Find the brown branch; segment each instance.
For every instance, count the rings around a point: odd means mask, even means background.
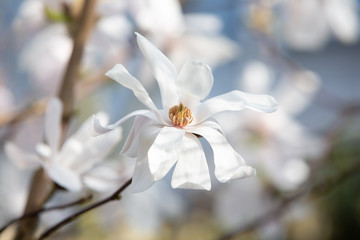
[[[85,43],[91,31],[93,25],[95,21],[94,13],[96,2],[96,0],[88,0],[84,2],[83,8],[78,20],[74,22],[75,25],[73,26],[75,30],[70,29],[71,33],[73,33],[74,43],[73,50],[69,61],[67,67],[64,77],[61,89],[60,88],[59,96],[63,103],[64,107],[63,118],[65,119],[69,118],[73,111],[74,101],[74,87],[76,80],[78,76],[79,67],[81,60]]]
[[[75,20],[72,24],[74,30],[72,35],[74,42],[72,54],[68,63],[62,84],[59,94],[59,96],[63,104],[64,109],[63,114],[63,129],[65,129],[70,118],[74,104],[74,84],[77,77],[80,63],[85,43],[95,19],[93,14],[95,9],[96,0],[88,0],[84,2],[79,18]],[[50,194],[47,188],[49,184],[53,185],[53,182],[47,178],[43,170],[38,170],[34,175],[24,214],[35,211],[41,208],[47,199],[44,195]],[[38,222],[38,216],[20,220],[18,227],[15,240],[32,240],[33,235]]]
[[[14,219],[10,221],[0,229],[0,234],[7,228],[11,225],[26,218],[35,217],[41,213],[46,212],[68,208],[77,205],[82,204],[92,199],[92,195],[88,195],[90,196],[83,197],[73,202],[56,206],[46,208],[42,208],[36,211],[30,212],[25,214],[20,217]]]
[[[24,215],[36,210],[40,208],[49,198],[52,194],[54,190],[54,183],[48,179],[46,174],[43,169],[38,169],[35,173],[33,177],[28,198],[24,212]],[[14,240],[31,240],[38,222],[38,216],[31,217],[33,218],[22,219],[19,223],[16,234]]]
[[[58,230],[64,226],[70,223],[75,220],[82,215],[88,212],[109,202],[116,200],[120,200],[121,196],[119,195],[131,184],[132,180],[133,179],[130,179],[124,183],[120,188],[111,195],[110,196],[103,199],[88,206],[76,213],[68,217],[52,227],[47,230],[40,236],[39,240],[45,239]]]

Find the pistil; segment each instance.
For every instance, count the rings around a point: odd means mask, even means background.
[[[193,120],[192,114],[190,109],[183,105],[181,101],[179,105],[177,105],[173,106],[170,110],[169,108],[169,117],[172,122],[176,125],[182,127],[184,127],[191,123]]]

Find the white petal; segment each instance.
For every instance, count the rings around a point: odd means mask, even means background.
[[[103,191],[107,191],[113,189],[118,186],[119,186],[121,178],[117,172],[113,170],[108,167],[103,166],[99,166],[99,167],[94,168],[87,172],[83,175],[83,183],[88,187],[96,191],[102,192]]]
[[[152,120],[146,117],[139,115],[140,116],[136,116],[131,129],[129,133],[125,143],[121,151],[121,154],[123,154],[133,158],[136,157],[138,144],[139,136],[141,129],[154,122]]]
[[[82,188],[82,184],[80,178],[80,176],[70,170],[54,164],[50,164],[45,166],[46,169],[48,174],[52,180],[61,186],[70,191],[80,191]]]
[[[140,34],[136,33],[138,45],[151,68],[154,76],[158,82],[162,98],[163,107],[166,112],[173,106],[178,104],[179,100],[178,95],[178,90],[176,86],[175,81],[177,78],[177,72],[175,68],[168,58],[149,41]]]
[[[199,101],[205,98],[210,92],[212,88],[213,84],[213,76],[211,70],[209,66],[198,61],[188,60],[182,68],[180,72],[176,83],[179,89],[181,89],[180,95],[180,99],[185,105],[190,107],[194,106],[193,103],[187,103],[187,98],[193,98],[193,101]]]
[[[46,144],[42,143],[37,143],[35,147],[36,151],[41,158],[45,159],[49,159],[52,155],[53,153],[51,148]]]
[[[142,129],[139,138],[138,152],[136,164],[132,182],[131,187],[130,186],[132,192],[139,192],[144,191],[150,187],[153,184],[154,180],[149,168],[148,159],[148,151],[154,142],[162,127],[154,125],[150,125]]]
[[[17,166],[22,169],[30,169],[32,170],[40,167],[41,160],[34,154],[25,152],[17,146],[11,142],[7,142],[4,147],[4,150],[8,158]]]
[[[73,138],[68,138],[65,142],[60,152],[51,158],[49,159],[51,163],[59,165],[63,167],[70,168],[71,168],[72,163],[73,164],[75,160],[84,150],[83,142],[77,139]]]
[[[71,139],[74,139],[80,142],[84,142],[85,141],[91,136],[91,131],[89,131],[89,129],[92,130],[93,128],[93,116],[91,116],[84,122],[81,125],[74,134],[71,135]],[[107,113],[101,111],[96,113],[96,117],[98,120],[100,122],[107,125],[109,121],[109,117]]]
[[[103,126],[99,119],[94,115],[93,118],[93,124],[91,129],[90,130],[90,134],[94,136],[100,135],[110,131],[114,129],[133,116],[142,115],[154,120],[154,121],[158,121],[158,119],[153,112],[152,112],[148,110],[137,110],[127,115],[113,124],[107,126]]]
[[[268,95],[252,94],[239,91],[235,90],[222,95],[217,96],[206,101],[202,103],[195,108],[193,112],[194,116],[194,124],[199,123],[207,119],[217,113],[225,111],[238,111],[247,108],[260,112],[264,112],[268,113],[273,112],[278,108],[278,104],[274,98]]]
[[[82,153],[78,155],[70,165],[72,170],[81,174],[90,169],[97,163],[101,161],[112,151],[115,146],[120,140],[122,136],[122,128],[117,128],[112,131],[99,136],[94,137],[90,136],[82,143],[83,147]]]
[[[159,110],[157,108],[149,96],[147,92],[141,83],[134,77],[130,74],[128,72],[123,65],[120,64],[116,64],[112,69],[108,71],[105,75],[111,78],[119,83],[125,87],[128,88],[133,91],[134,95],[146,106],[156,112]]]
[[[165,127],[161,129],[161,130],[148,152],[149,169],[153,175],[154,180],[158,180],[164,177],[175,163],[178,158],[181,145],[182,139],[185,133],[184,130],[173,127]]]
[[[208,141],[211,146],[213,150],[214,155],[215,171],[215,175],[220,182],[226,182],[232,179],[244,178],[255,175],[256,173],[255,169],[247,165],[243,158],[230,146],[223,134],[216,130],[212,128],[206,127],[198,127],[194,132],[204,137]]]
[[[61,101],[57,98],[52,98],[48,103],[47,105],[45,117],[45,138],[48,144],[51,148],[53,152],[54,152],[58,151],[60,143],[61,133],[61,129],[62,109],[63,107]]]
[[[210,177],[208,167],[204,153],[200,142],[197,137],[192,134],[186,133],[183,138],[182,145],[182,150],[179,156],[179,158],[173,173],[171,185],[174,188],[201,189],[210,190],[211,186]]]

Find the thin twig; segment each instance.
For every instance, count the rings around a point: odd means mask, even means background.
[[[131,184],[132,180],[133,179],[130,179],[124,183],[120,188],[111,195],[103,199],[88,206],[76,213],[66,218],[57,224],[50,228],[45,231],[39,238],[39,240],[45,239],[55,232],[56,231],[75,220],[82,215],[88,212],[109,202],[116,200],[120,200],[121,196],[119,195]]]
[[[63,209],[82,204],[92,199],[92,195],[87,195],[89,196],[83,197],[73,202],[56,206],[46,208],[42,208],[36,211],[30,212],[25,214],[20,217],[14,219],[10,221],[0,229],[0,234],[7,228],[11,225],[26,218],[28,218],[36,216],[40,214],[40,213]]]

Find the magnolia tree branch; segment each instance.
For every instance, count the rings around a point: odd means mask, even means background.
[[[28,198],[24,212],[24,215],[31,212],[38,210],[49,198],[54,190],[54,186],[53,182],[49,180],[46,174],[43,169],[38,169],[33,176]],[[19,223],[16,234],[14,240],[31,240],[38,222],[38,215],[37,215],[30,218],[22,219]]]
[[[121,196],[120,194],[131,184],[132,180],[133,179],[130,179],[124,183],[119,189],[109,196],[84,208],[78,212],[68,217],[52,227],[47,230],[40,236],[39,240],[45,239],[58,230],[64,226],[70,223],[75,220],[82,215],[90,211],[107,203],[116,200],[120,200]]]
[[[64,106],[63,115],[63,119],[68,119],[71,115],[73,111],[74,101],[74,86],[76,81],[78,77],[79,68],[81,61],[86,40],[90,33],[93,25],[95,21],[94,12],[95,10],[96,0],[88,0],[84,2],[82,11],[78,21],[76,21],[72,24],[75,24],[70,31],[73,32],[74,44],[72,53],[66,69],[61,89],[60,88],[59,96],[62,101]]]
[[[63,209],[82,204],[92,199],[92,195],[88,195],[88,196],[83,197],[73,202],[56,206],[44,208],[42,208],[36,211],[30,212],[21,216],[10,221],[0,229],[0,234],[7,228],[11,225],[17,222],[27,218],[34,217],[40,214],[40,213]]]
[[[77,78],[82,55],[86,40],[90,32],[95,19],[94,15],[96,0],[88,0],[84,2],[79,18],[75,18],[72,26],[73,40],[74,44],[72,53],[66,69],[59,95],[64,107],[63,116],[63,128],[65,129],[69,119],[73,111],[72,111],[74,104],[74,85]],[[31,212],[39,210],[48,199],[52,192],[48,192],[49,185],[54,185],[52,181],[47,177],[43,170],[38,170],[34,175],[24,214],[25,215]],[[38,222],[38,215],[27,218],[20,221],[18,227],[15,237],[16,240],[32,240],[34,232]]]

